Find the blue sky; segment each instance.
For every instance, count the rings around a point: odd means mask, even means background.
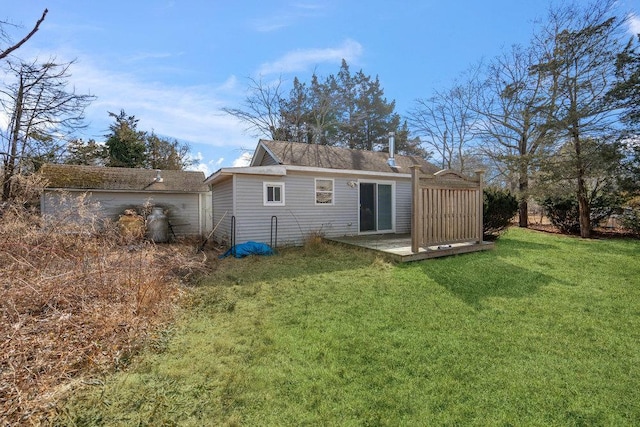
[[[98,97],[85,112],[90,126],[79,137],[101,141],[112,120],[107,113],[123,110],[139,119],[139,128],[188,143],[198,161],[197,168],[208,174],[220,168],[235,165],[245,152],[254,148],[259,138],[246,132],[244,124],[221,112],[222,107],[240,107],[247,94],[248,78],[260,78],[264,81],[281,78],[288,84],[296,77],[308,81],[314,71],[321,77],[337,73],[342,58],[346,59],[353,73],[362,69],[366,75],[379,76],[387,100],[396,100],[396,112],[404,116],[412,107],[415,99],[428,97],[434,89],[445,87],[467,68],[482,58],[491,58],[514,43],[528,43],[537,19],[544,18],[548,5],[546,1],[516,0],[494,0],[474,1],[412,0],[393,2],[373,0],[367,2],[328,0],[272,1],[214,0],[210,1],[114,0],[109,1],[35,0],[14,1],[0,0],[0,19],[25,26],[13,33],[16,39],[30,29],[46,7],[50,10],[39,32],[16,53],[25,59],[56,57],[60,62],[77,58],[70,81],[79,93],[90,93]],[[620,0],[621,9],[640,15],[640,0]],[[636,32],[640,30],[639,20],[634,20]]]

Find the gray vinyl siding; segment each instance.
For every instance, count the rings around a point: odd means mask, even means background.
[[[256,165],[262,166],[266,166],[277,165],[278,163],[269,155],[265,152],[262,158],[258,164]]]
[[[347,183],[358,178],[345,176],[341,177],[335,176],[311,174],[294,174],[290,173],[285,177],[237,175],[236,192],[236,243],[252,240],[271,243],[271,230],[272,216],[277,217],[277,242],[278,246],[301,245],[309,235],[317,233],[330,237],[358,234],[358,187],[351,187]],[[285,206],[263,206],[263,182],[285,183]],[[334,205],[315,205],[315,178],[334,178]]]
[[[139,214],[147,202],[164,209],[174,233],[178,237],[203,235],[205,230],[202,230],[202,214],[199,208],[205,208],[199,203],[200,193],[170,193],[166,194],[158,193],[147,193],[96,191],[88,191],[86,200],[88,204],[98,203],[96,212],[101,218],[116,221],[123,214],[125,209],[135,209]],[[43,215],[48,216],[59,214],[61,205],[61,194],[54,190],[46,190],[42,198],[41,206]],[[71,196],[78,196],[85,193],[69,192]]]
[[[334,171],[320,172],[293,171],[289,170],[286,176],[260,175],[237,173],[228,179],[217,182],[212,188],[213,218],[214,227],[227,212],[214,234],[215,241],[227,245],[231,244],[231,218],[235,217],[235,244],[249,241],[258,241],[279,246],[300,245],[311,235],[318,234],[328,237],[336,237],[359,234],[359,195],[357,182],[363,178],[357,174],[338,173]],[[394,187],[395,213],[394,233],[409,233],[411,225],[411,183],[409,179],[396,179]],[[333,205],[315,205],[315,178],[333,179],[334,184]],[[264,182],[284,184],[284,205],[264,206]],[[390,183],[389,177],[378,180],[367,177],[364,181]]]
[[[230,245],[230,239],[231,219],[234,214],[233,205],[233,182],[235,178],[230,178],[213,186],[212,192],[213,214],[213,225],[215,228],[213,239],[217,242],[226,245]]]
[[[412,194],[411,183],[408,179],[403,181],[397,181],[395,186],[396,190],[396,227],[395,232],[398,234],[402,234],[411,233],[411,224]]]

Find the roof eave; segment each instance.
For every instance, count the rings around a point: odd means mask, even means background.
[[[351,175],[356,175],[376,177],[412,178],[410,173],[388,172],[346,169],[336,169],[317,167],[303,166],[287,165],[286,168],[291,171],[321,173],[327,173]]]
[[[212,185],[229,176],[237,174],[254,175],[277,176],[285,176],[287,173],[287,167],[282,165],[273,165],[269,166],[254,166],[221,168],[205,180],[205,184]]]

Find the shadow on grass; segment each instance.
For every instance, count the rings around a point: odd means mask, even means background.
[[[546,251],[559,249],[559,246],[557,245],[546,243],[540,243],[532,241],[523,240],[517,239],[506,239],[503,241],[501,241],[497,244],[501,245],[502,252],[523,251]]]
[[[490,257],[481,262],[471,262],[465,263],[453,258],[434,263],[424,264],[422,268],[424,274],[441,286],[447,289],[458,298],[476,309],[483,309],[483,300],[490,298],[524,298],[537,292],[542,287],[558,280],[547,274],[513,265],[494,257]]]

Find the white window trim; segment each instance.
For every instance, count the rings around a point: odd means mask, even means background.
[[[281,182],[263,182],[263,206],[285,206],[285,183]],[[269,187],[280,187],[281,191],[280,190],[281,196],[281,201],[269,201],[268,198],[268,191],[267,191]]]
[[[335,204],[335,180],[332,178],[315,178],[314,181],[314,191],[313,195],[316,207],[317,206],[331,206]],[[331,203],[318,203],[317,198],[317,192],[318,194],[317,185],[317,180],[331,181],[332,185],[331,196]],[[323,193],[330,193],[327,191],[323,191]]]

